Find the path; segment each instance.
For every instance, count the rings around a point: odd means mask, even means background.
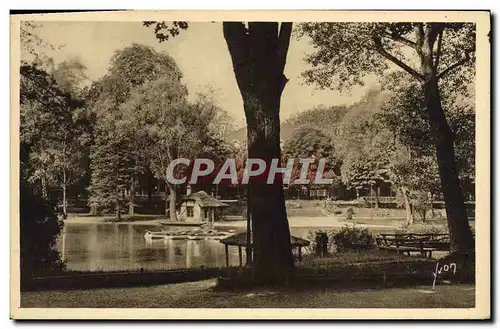
[[[288,217],[289,225],[292,228],[340,228],[346,225],[346,224],[350,225],[354,224],[358,220],[369,220],[372,218],[368,218],[362,217],[354,218],[352,222],[349,222],[340,217],[336,217],[332,216],[328,217],[304,217]],[[246,227],[246,220],[239,220],[237,221],[233,221],[215,222],[215,227]],[[391,229],[398,228],[393,224],[389,223],[385,225],[379,224],[356,224],[357,227],[364,228],[370,228]]]
[[[154,286],[150,287],[114,288],[68,291],[26,292],[21,294],[21,307],[98,308],[274,308],[405,308],[445,308],[454,307],[459,308],[474,307],[475,299],[475,287],[471,285],[439,285],[436,290],[432,291],[430,286],[423,286],[412,288],[371,289],[344,289],[324,287],[316,289],[298,290],[278,290],[262,289],[249,292],[218,292],[211,289],[216,285],[216,280],[203,280],[205,281]]]

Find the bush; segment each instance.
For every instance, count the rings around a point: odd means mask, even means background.
[[[350,226],[346,225],[340,231],[336,232],[333,236],[333,242],[336,246],[338,251],[354,251],[369,250],[373,248],[375,239],[371,233],[368,229],[361,229],[354,226]]]
[[[405,233],[426,234],[448,234],[449,232],[447,226],[445,225],[423,224],[424,225],[408,228],[410,227],[406,227],[399,229],[396,230],[396,233]]]
[[[50,203],[40,196],[33,193],[30,188],[26,186],[21,181],[20,192],[20,266],[21,277],[39,276],[48,273],[60,272],[65,268],[65,264],[61,260],[60,255],[56,248],[56,242],[63,226],[63,222],[58,220],[55,205]]]

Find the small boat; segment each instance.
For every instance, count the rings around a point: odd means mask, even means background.
[[[169,236],[165,237],[165,239],[176,240],[185,240],[187,239],[187,235],[179,235],[175,236]]]
[[[205,238],[203,236],[191,235],[190,235],[186,237],[188,238],[186,239],[191,240],[201,240]]]
[[[164,239],[166,236],[166,232],[161,231],[159,232],[154,232],[146,231],[144,238],[147,240],[155,240]]]
[[[208,236],[204,239],[209,240],[217,240],[217,241],[222,239],[228,236],[226,235],[218,235],[214,236]]]

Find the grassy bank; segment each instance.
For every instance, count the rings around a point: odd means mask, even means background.
[[[256,289],[252,291],[236,292],[218,291],[214,288],[216,284],[216,279],[195,282],[163,285],[149,287],[113,288],[70,291],[25,292],[21,294],[21,307],[90,308],[469,308],[475,306],[475,285],[438,285],[434,292],[429,285],[404,288],[378,289],[365,289],[314,288],[305,290],[289,289]]]
[[[67,271],[60,273],[34,278],[26,278],[21,280],[21,291],[28,291],[67,290],[74,290],[117,287],[149,286],[163,284],[196,281],[218,277],[223,273],[224,269],[220,268],[189,268],[191,269],[167,270],[145,271],[130,270],[132,271],[96,271],[92,272],[74,271]]]

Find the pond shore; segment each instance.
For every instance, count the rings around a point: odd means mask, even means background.
[[[405,218],[388,218],[383,220],[366,217],[355,217],[352,221],[348,221],[341,217],[314,217],[298,216],[288,218],[289,226],[293,228],[339,228],[348,224],[356,224],[356,226],[370,228],[390,229],[399,228]],[[158,216],[144,215],[135,216],[136,218],[128,220],[126,216],[124,221],[118,222],[112,221],[113,217],[107,216],[95,216],[70,214],[64,222],[75,224],[110,223],[156,226],[161,227],[160,221],[166,220]],[[238,220],[238,217],[235,216],[230,220],[215,222],[215,227],[246,227],[246,220]],[[366,223],[373,220],[376,223]]]

